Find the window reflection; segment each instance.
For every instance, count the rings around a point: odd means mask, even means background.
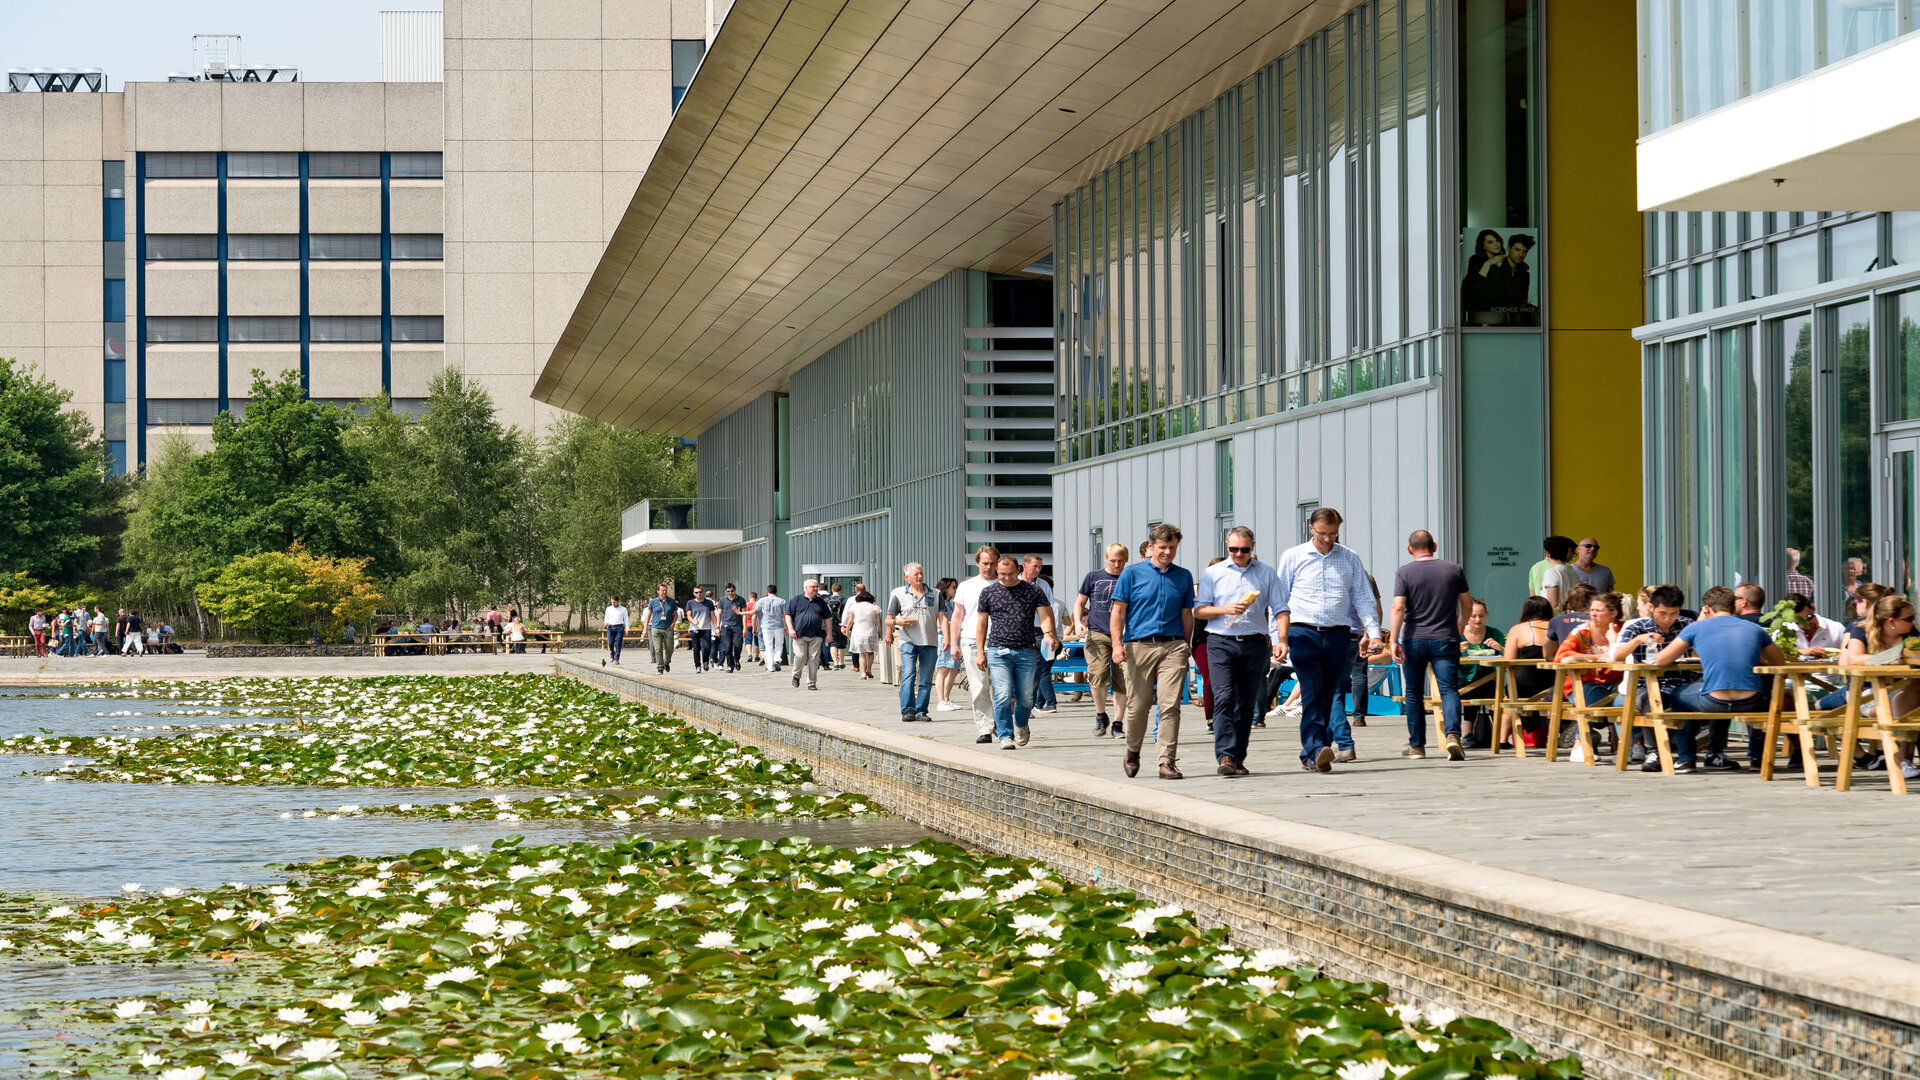
[[[1829,312],[1831,364],[1837,375],[1840,426],[1837,450],[1840,481],[1838,515],[1841,526],[1841,587],[1849,597],[1855,585],[1870,578],[1873,524],[1872,515],[1874,481],[1877,468],[1872,446],[1870,351],[1870,303],[1864,300],[1834,308]]]
[[[1812,317],[1803,314],[1772,323],[1774,356],[1779,357],[1784,409],[1782,426],[1784,537],[1790,574],[1797,556],[1798,572],[1816,580],[1825,557],[1814,547],[1813,504]]]

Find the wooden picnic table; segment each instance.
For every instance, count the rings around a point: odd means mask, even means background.
[[[32,635],[0,635],[0,654],[17,657],[23,657],[31,654],[33,645]]]
[[[1808,683],[1830,692],[1837,688],[1847,670],[1832,662],[1822,661],[1755,666],[1755,673],[1775,677],[1761,763],[1761,780],[1771,781],[1773,775],[1778,739],[1783,734],[1798,739],[1807,786],[1818,788],[1820,783],[1813,745],[1815,735],[1826,735],[1829,754],[1839,755],[1839,730],[1845,710],[1816,710],[1809,700]],[[1789,720],[1782,712],[1782,701],[1787,684],[1793,686],[1793,717]]]
[[[1891,700],[1893,690],[1902,684],[1920,680],[1920,666],[1904,664],[1835,666],[1834,671],[1847,677],[1848,696],[1839,724],[1839,762],[1835,790],[1846,791],[1850,789],[1856,743],[1863,737],[1880,739],[1886,760],[1889,783],[1894,793],[1907,794],[1906,781],[1899,767],[1897,743],[1902,736],[1911,739],[1920,734],[1920,707],[1902,714],[1894,711]],[[1870,693],[1873,710],[1871,715],[1863,714],[1863,701]]]
[[[1509,659],[1502,656],[1474,658],[1475,665],[1494,668],[1494,692],[1491,703],[1495,727],[1495,746],[1497,754],[1499,721],[1504,713],[1524,714],[1528,712],[1541,713],[1550,710],[1554,687],[1530,696],[1520,695],[1517,682],[1517,673],[1523,669],[1536,669],[1548,665],[1550,661],[1523,658]],[[1516,758],[1524,760],[1526,756],[1526,747],[1517,720],[1513,735],[1513,748]]]
[[[1570,713],[1575,720],[1579,744],[1585,751],[1585,765],[1598,765],[1597,751],[1591,736],[1591,723],[1597,720],[1611,723],[1614,717],[1623,717],[1625,706],[1610,704],[1612,697],[1619,692],[1617,688],[1606,697],[1607,704],[1574,704],[1565,691],[1562,676],[1573,675],[1577,686],[1583,682],[1579,677],[1596,670],[1620,670],[1621,666],[1609,660],[1590,658],[1564,661],[1541,661],[1538,666],[1555,672],[1554,684],[1550,689],[1552,700],[1545,749],[1546,761],[1557,761],[1559,733],[1564,718]],[[1630,742],[1630,734],[1626,740],[1616,738],[1616,753],[1618,757],[1621,742]]]

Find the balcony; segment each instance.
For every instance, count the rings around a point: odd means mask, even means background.
[[[622,550],[628,552],[685,552],[706,553],[738,546],[745,541],[744,531],[739,526],[737,500],[682,497],[656,497],[643,500],[622,513]]]

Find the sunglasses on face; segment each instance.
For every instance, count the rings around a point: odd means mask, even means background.
[[[1251,553],[1253,548],[1249,546],[1228,546],[1226,550],[1231,554]]]

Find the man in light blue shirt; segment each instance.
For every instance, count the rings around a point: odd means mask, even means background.
[[[1303,770],[1331,772],[1335,753],[1329,741],[1328,719],[1333,695],[1342,690],[1348,674],[1348,647],[1351,642],[1349,607],[1358,612],[1365,635],[1361,648],[1369,655],[1377,650],[1380,634],[1377,605],[1359,554],[1338,542],[1342,516],[1332,508],[1320,507],[1309,516],[1310,541],[1285,551],[1277,566],[1276,628],[1282,638],[1279,659],[1291,659],[1301,691],[1301,758]]]
[[[1111,597],[1109,630],[1114,643],[1112,661],[1124,665],[1129,688],[1123,770],[1129,778],[1138,774],[1149,712],[1157,703],[1160,715],[1156,738],[1160,778],[1173,781],[1185,778],[1176,765],[1181,696],[1186,684],[1193,619],[1193,578],[1189,572],[1173,563],[1182,534],[1176,526],[1161,522],[1149,532],[1149,558],[1128,566],[1116,579]]]
[[[1270,637],[1279,579],[1271,567],[1254,558],[1254,533],[1242,525],[1229,530],[1226,540],[1227,560],[1210,565],[1202,574],[1197,590],[1195,618],[1206,620],[1209,682],[1214,704],[1215,753],[1219,776],[1248,776],[1245,764],[1252,723],[1258,711],[1270,659],[1277,659],[1281,651]]]

